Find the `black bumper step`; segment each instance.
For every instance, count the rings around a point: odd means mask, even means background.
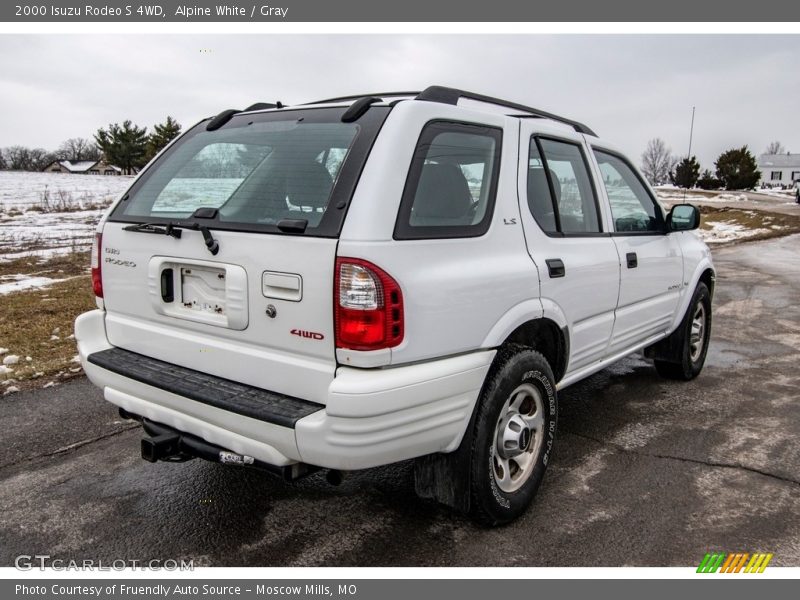
[[[325,407],[320,404],[284,395],[225,379],[148,357],[119,348],[112,348],[91,354],[88,358],[89,362],[110,371],[137,381],[198,402],[258,420],[294,429],[297,421]]]

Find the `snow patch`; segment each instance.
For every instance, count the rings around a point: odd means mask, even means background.
[[[57,280],[47,277],[32,277],[21,274],[0,276],[0,295],[5,295],[10,293],[32,289],[39,289],[47,287]]]
[[[2,363],[3,361],[3,365],[10,366],[8,365],[13,365],[19,363],[20,357],[17,355],[9,355],[5,357],[4,357]]]
[[[704,242],[709,243],[721,243],[739,240],[771,232],[765,228],[749,229],[740,224],[724,222],[705,221],[706,228],[700,230],[700,235]]]

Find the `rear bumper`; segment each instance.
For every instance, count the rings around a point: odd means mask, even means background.
[[[291,424],[269,422],[192,399],[184,395],[118,373],[90,361],[89,356],[112,348],[106,336],[103,311],[97,310],[82,314],[76,321],[75,331],[81,363],[89,379],[103,390],[105,399],[131,413],[199,437],[213,444],[276,466],[284,466],[299,462],[332,469],[351,470],[377,466],[436,452],[448,452],[458,448],[495,352],[484,351],[418,364],[388,369],[359,369],[341,366],[329,387],[326,405]]]

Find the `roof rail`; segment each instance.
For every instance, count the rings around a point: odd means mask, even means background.
[[[417,95],[415,99],[454,105],[462,98],[512,109],[526,113],[532,117],[548,119],[569,125],[577,132],[597,137],[590,128],[579,122],[535,108],[512,102],[463,90],[441,86],[430,86]]]
[[[376,97],[381,99],[387,97],[402,97],[406,96],[411,97],[417,96],[421,92],[417,91],[401,91],[399,92],[394,92],[372,93],[346,96],[321,100],[305,103],[306,104],[319,104],[334,103],[350,101],[355,101],[365,97]]]
[[[275,103],[257,102],[249,106],[241,112],[247,112],[259,110],[273,109],[277,108],[278,109],[284,108],[284,106],[280,100]]]

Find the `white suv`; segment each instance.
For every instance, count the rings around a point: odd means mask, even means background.
[[[244,111],[226,111],[186,132],[149,165],[108,212],[98,228],[92,266],[98,309],[79,316],[75,326],[80,355],[86,373],[125,417],[140,419],[148,436],[142,440],[142,454],[148,461],[196,458],[272,470],[291,480],[323,467],[334,482],[344,472],[415,458],[417,491],[493,525],[509,521],[524,512],[541,482],[556,437],[557,391],[642,348],[663,377],[687,380],[701,372],[708,346],[714,273],[709,250],[691,230],[700,224],[697,208],[679,204],[666,214],[641,176],[626,158],[582,124],[529,107],[437,85],[424,91],[332,99],[299,106],[257,104]]]

